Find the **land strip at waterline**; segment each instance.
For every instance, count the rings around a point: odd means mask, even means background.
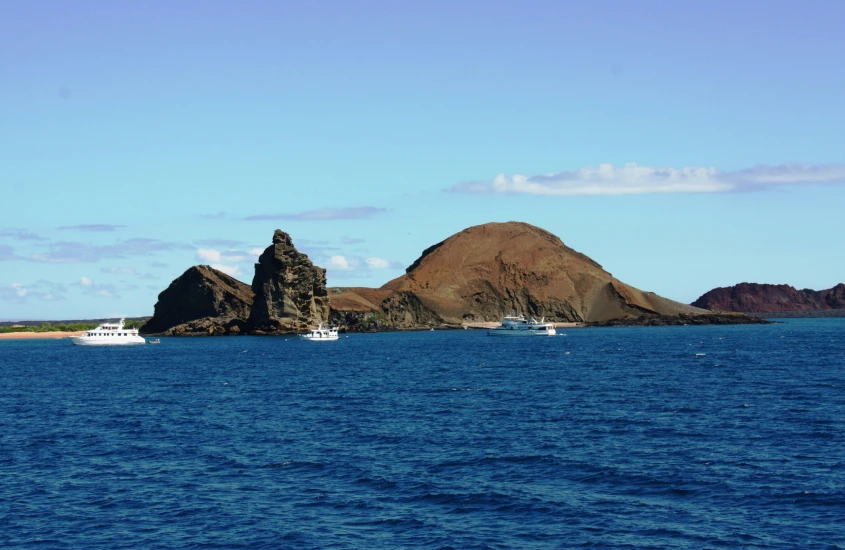
[[[50,321],[16,321],[0,322],[0,339],[61,338],[80,335],[95,328],[101,324],[111,319],[95,319],[90,320]],[[125,328],[138,328],[145,323],[148,317],[127,318]]]

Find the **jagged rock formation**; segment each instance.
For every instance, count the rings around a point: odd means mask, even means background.
[[[190,268],[159,295],[159,300],[155,307],[155,314],[140,330],[145,334],[183,335],[204,334],[274,334],[295,332],[328,319],[329,307],[324,269],[314,266],[307,256],[298,252],[287,233],[275,230],[273,244],[262,253],[256,265],[252,287],[210,267],[202,265]]]
[[[621,282],[588,257],[566,246],[559,238],[544,230],[521,222],[486,224],[468,228],[429,248],[407,269],[406,274],[377,289],[345,288],[332,290],[332,320],[362,330],[390,327],[423,327],[441,324],[458,325],[465,321],[498,321],[506,314],[517,312],[553,321],[599,322],[622,318],[638,318],[644,315],[702,314],[706,311],[641,291]]]
[[[759,317],[737,313],[708,313],[701,314],[655,315],[646,315],[636,318],[625,318],[613,319],[601,322],[590,323],[591,326],[667,326],[690,325],[722,325],[745,324],[769,324],[770,322]]]
[[[277,229],[274,233],[273,244],[264,251],[255,265],[255,273],[252,284],[255,299],[247,321],[247,330],[253,334],[267,334],[291,332],[304,329],[309,325],[327,321],[329,316],[329,302],[326,287],[326,278],[325,269],[313,265],[308,256],[297,251],[287,233]]]
[[[830,289],[818,291],[808,289],[798,290],[786,284],[778,285],[750,283],[741,283],[730,287],[722,287],[711,290],[699,297],[692,305],[698,307],[714,310],[751,313],[804,312],[845,309],[845,284],[841,283]]]
[[[249,286],[225,274],[206,265],[198,265],[190,268],[171,283],[169,287],[159,294],[154,315],[140,330],[146,334],[184,335],[191,334],[236,334],[241,333],[253,302],[254,294]]]

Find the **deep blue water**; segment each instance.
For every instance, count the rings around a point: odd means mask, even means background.
[[[845,319],[795,320],[768,326],[569,329],[565,337],[499,340],[475,331],[355,334],[329,344],[274,337],[161,338],[161,344],[127,348],[81,348],[62,340],[0,341],[0,547],[87,548],[568,548],[845,548]]]

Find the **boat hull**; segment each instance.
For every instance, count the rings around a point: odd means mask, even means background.
[[[313,337],[309,335],[299,335],[299,339],[310,341],[333,341],[340,340],[338,336]]]
[[[117,346],[138,345],[142,345],[147,342],[141,337],[128,337],[124,340],[123,338],[119,338],[120,342],[113,339],[77,337],[71,337],[70,340],[74,345],[83,346]]]
[[[487,336],[506,337],[527,337],[550,336],[555,336],[557,331],[553,328],[546,330],[524,330],[502,329],[492,329],[487,331]]]

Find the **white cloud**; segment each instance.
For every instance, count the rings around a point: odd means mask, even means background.
[[[238,266],[227,265],[216,263],[210,264],[210,266],[215,269],[233,277],[236,277],[240,270]]]
[[[260,256],[264,251],[264,249],[260,248],[254,248],[247,251],[249,255]]]
[[[336,255],[330,257],[328,263],[328,269],[346,270],[350,270],[350,263],[345,256]]]
[[[97,296],[110,298],[119,297],[117,290],[114,285],[108,284],[98,283],[86,276],[82,276],[78,283],[72,283],[72,285],[81,287],[83,294],[90,296]]]
[[[27,303],[32,299],[55,301],[65,300],[66,288],[61,284],[40,279],[33,282],[24,284],[15,282],[9,285],[0,285],[0,302],[19,303]]]
[[[208,262],[221,262],[221,254],[218,250],[214,249],[205,248],[201,248],[196,250],[196,256],[199,261]]]
[[[773,166],[761,166],[735,171],[721,171],[711,167],[650,167],[629,163],[619,167],[607,163],[594,167],[584,167],[577,170],[530,176],[516,174],[510,177],[502,174],[490,181],[460,182],[447,191],[474,194],[520,194],[566,196],[591,195],[613,195],[659,193],[705,193],[758,190],[779,185],[795,185],[813,183],[845,183],[845,165],[820,165],[800,164]]]
[[[390,267],[390,262],[384,259],[374,257],[372,258],[367,258],[366,263],[370,269],[386,269]]]

